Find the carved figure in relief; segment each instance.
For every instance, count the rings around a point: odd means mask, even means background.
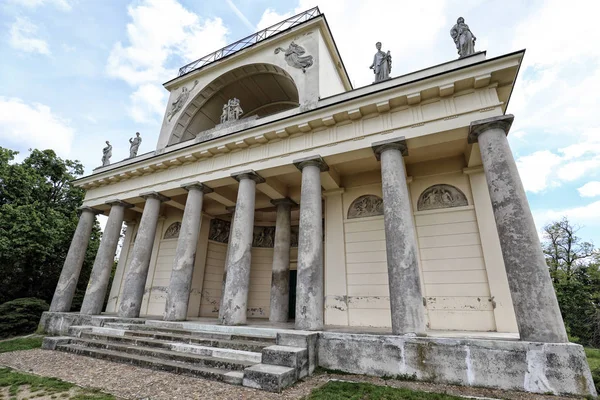
[[[129,158],[133,158],[136,157],[139,147],[142,141],[142,139],[139,132],[136,132],[136,136],[134,138],[130,138],[129,140],[130,146],[130,154]]]
[[[179,237],[179,235],[181,228],[181,222],[175,222],[170,225],[166,231],[164,236],[163,239],[174,239]]]
[[[232,121],[236,121],[243,115],[243,111],[240,105],[240,99],[234,98],[229,100],[228,100],[227,104],[223,105],[222,114],[220,120],[221,124]]]
[[[383,215],[383,201],[380,197],[373,195],[363,195],[356,199],[350,206],[348,213],[348,219],[382,215]]]
[[[112,156],[112,145],[108,142],[110,141],[107,141],[105,142],[107,146],[104,149],[103,147],[102,166],[106,166],[110,164],[110,159]]]
[[[442,184],[438,184],[425,189],[418,199],[417,207],[417,211],[463,206],[469,205],[465,195],[457,188],[451,185]]]
[[[455,43],[460,58],[462,58],[475,53],[475,49],[474,49],[476,38],[469,29],[468,25],[464,23],[464,18],[459,17],[456,24],[453,27],[450,32],[450,34]]]
[[[313,55],[308,55],[304,56],[306,51],[302,46],[295,44],[293,40],[289,46],[287,50],[281,47],[277,47],[274,52],[276,55],[280,52],[284,52],[284,56],[287,63],[292,67],[301,69],[305,73],[306,69],[313,65]]]
[[[176,114],[181,110],[188,99],[191,91],[195,88],[198,83],[198,80],[195,80],[193,87],[189,90],[185,87],[183,87],[181,93],[177,97],[171,104],[171,110],[168,112],[167,117],[169,122],[171,121],[172,117]]]
[[[389,75],[391,71],[392,61],[390,50],[386,53],[381,50],[382,45],[380,41],[376,43],[377,52],[374,56],[373,63],[369,68],[372,69],[375,75],[375,79],[374,83],[376,83],[390,79]]]

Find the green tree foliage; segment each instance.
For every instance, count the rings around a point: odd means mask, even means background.
[[[582,344],[600,347],[600,252],[594,248],[593,243],[583,241],[577,234],[579,228],[571,224],[568,219],[564,218],[544,227],[544,238],[543,247],[561,311],[567,330],[572,339],[578,341]]]
[[[36,297],[50,303],[55,288],[78,221],[77,209],[82,203],[84,195],[83,190],[72,185],[72,181],[83,174],[83,167],[79,162],[61,159],[51,150],[34,150],[21,162],[14,162],[17,152],[0,147],[0,304],[13,299],[28,297]],[[98,248],[101,233],[97,222],[93,229],[79,281],[78,290],[73,305],[74,310],[80,306],[96,252]]]
[[[38,325],[41,316],[43,312],[48,310],[49,306],[44,300],[33,298],[21,298],[4,303],[0,305],[0,338],[4,338],[34,332]]]

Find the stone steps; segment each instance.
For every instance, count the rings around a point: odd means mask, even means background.
[[[140,336],[150,333],[155,334],[153,333],[180,335],[198,337],[209,339],[231,340],[242,341],[262,342],[268,345],[275,344],[277,338],[247,334],[235,334],[201,330],[190,330],[177,328],[157,327],[145,325],[132,324],[108,323],[104,325],[106,328],[121,329],[125,330],[129,334],[135,332]]]
[[[161,347],[166,343],[173,343],[192,344],[215,348],[228,349],[251,352],[261,353],[263,348],[268,347],[268,343],[249,341],[214,339],[184,335],[177,335],[148,332],[126,331],[123,335],[116,335],[109,332],[104,333],[103,328],[95,328],[90,332],[81,332],[79,337],[89,339],[113,341],[122,343],[133,342],[133,344],[155,347]]]
[[[80,347],[85,347],[97,349],[102,349],[124,353],[165,360],[175,361],[200,366],[220,369],[235,370],[242,370],[256,364],[255,362],[203,355],[180,351],[163,349],[152,347],[146,347],[134,345],[125,345],[107,341],[80,339],[72,339],[70,345],[76,345]],[[57,349],[61,350],[60,345]]]
[[[315,364],[316,333],[277,330],[270,328],[240,327],[192,324],[187,322],[175,323],[164,321],[148,321],[142,324],[133,324],[128,321],[117,321],[100,324],[93,321],[88,325],[71,325],[68,330],[69,336],[44,338],[43,348],[73,353],[148,368],[210,379],[275,392],[279,392],[299,379],[311,374]]]
[[[72,344],[65,345],[57,345],[56,350],[87,356],[110,361],[134,365],[155,370],[170,372],[221,381],[232,384],[241,385],[243,378],[243,371],[234,371],[191,364],[128,353],[112,350],[103,349]]]

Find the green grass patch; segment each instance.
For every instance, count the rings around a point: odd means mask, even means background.
[[[464,400],[464,398],[445,394],[424,392],[401,388],[394,388],[386,386],[379,386],[368,383],[361,383],[334,381],[331,381],[321,387],[313,390],[306,400],[401,400]]]
[[[58,399],[83,400],[115,400],[114,396],[103,393],[95,389],[90,389],[80,388],[74,393],[70,391],[77,385],[54,378],[43,377],[19,372],[13,370],[9,368],[0,368],[0,388],[7,388],[11,397],[16,397],[21,390],[27,389],[37,397],[43,395]]]
[[[586,357],[590,367],[595,386],[597,391],[600,392],[600,349],[592,348],[585,348]]]
[[[35,336],[30,337],[17,338],[0,342],[0,353],[22,350],[26,350],[40,348],[42,344],[43,337]]]

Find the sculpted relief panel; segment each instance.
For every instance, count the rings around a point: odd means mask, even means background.
[[[166,231],[164,235],[163,239],[175,239],[179,237],[179,235],[181,227],[181,222],[175,222],[170,225]]]
[[[354,200],[350,206],[348,212],[347,218],[350,219],[383,215],[383,201],[380,197],[373,195],[363,195]]]
[[[468,202],[464,193],[454,186],[445,184],[438,184],[430,187],[423,191],[418,200],[417,206],[417,210],[420,211],[454,207],[467,206]]]
[[[253,232],[253,240],[252,247],[266,248],[270,248],[274,247],[275,230],[275,226],[255,226]],[[209,236],[209,240],[216,241],[222,243],[228,243],[231,224],[232,222],[215,218],[211,222]],[[298,238],[299,226],[291,226],[291,247],[298,247]]]

